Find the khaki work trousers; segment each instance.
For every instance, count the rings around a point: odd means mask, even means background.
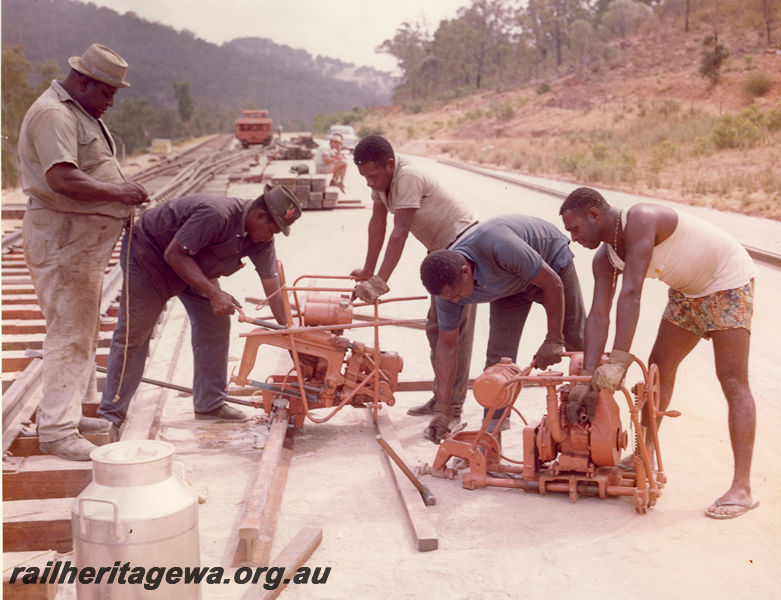
[[[104,273],[112,251],[122,231],[125,220],[109,216],[57,212],[46,208],[28,207],[23,223],[25,257],[40,306],[46,322],[46,334],[43,345],[43,393],[37,412],[38,435],[41,442],[55,441],[76,432],[82,413],[81,402],[91,400],[94,393],[95,353],[100,321],[100,306]]]

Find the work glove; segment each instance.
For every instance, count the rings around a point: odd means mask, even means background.
[[[440,444],[450,431],[449,425],[452,419],[451,415],[448,413],[437,411],[434,415],[428,426],[424,432],[424,437],[436,444]]]
[[[379,296],[388,292],[390,288],[388,286],[379,276],[374,275],[366,281],[362,281],[357,284],[354,290],[355,295],[363,301],[370,304],[374,304]]]
[[[620,386],[624,378],[628,368],[634,360],[634,356],[627,352],[613,349],[611,352],[607,361],[598,367],[594,372],[592,378],[592,387],[595,391],[606,390],[612,393],[616,391]]]
[[[548,369],[548,367],[561,361],[565,348],[562,340],[560,336],[553,336],[549,333],[542,344],[537,351],[534,357],[536,367],[542,370]]]
[[[593,420],[598,397],[597,392],[594,391],[588,383],[577,383],[569,392],[566,407],[566,413],[568,422],[572,424],[580,424],[580,418],[581,408],[584,409],[589,421]]]

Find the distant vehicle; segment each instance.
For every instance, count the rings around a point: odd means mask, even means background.
[[[242,116],[236,119],[234,125],[235,135],[245,149],[252,144],[260,144],[267,145],[272,141],[273,131],[272,121],[267,110],[248,110],[242,110]]]
[[[337,133],[341,135],[343,140],[342,145],[343,149],[353,151],[358,143],[359,139],[355,132],[353,127],[348,125],[332,125],[329,130],[328,136]]]

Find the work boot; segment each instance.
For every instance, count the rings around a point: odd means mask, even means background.
[[[410,408],[407,412],[408,415],[417,416],[421,416],[430,415],[434,414],[435,410],[436,402],[436,398],[432,397],[432,398],[421,405],[414,407]]]
[[[80,434],[100,434],[109,432],[112,423],[106,419],[82,416],[80,419],[78,426],[78,430]]]
[[[243,422],[249,419],[249,416],[243,412],[227,405],[226,403],[217,408],[207,412],[195,412],[195,418],[198,420],[214,420],[220,422]]]
[[[49,442],[39,442],[39,447],[42,452],[55,455],[66,460],[85,461],[90,460],[90,452],[97,447],[77,433],[74,433],[55,441]]]

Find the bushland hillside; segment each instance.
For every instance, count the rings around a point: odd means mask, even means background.
[[[759,2],[693,2],[687,32],[680,12],[671,11],[672,2],[656,2],[649,21],[620,36],[609,30],[596,13],[589,26],[591,51],[576,48],[571,34],[559,65],[552,58],[555,48],[532,66],[499,72],[488,85],[413,94],[409,85],[398,90],[395,105],[368,112],[357,125],[359,133],[380,132],[388,136],[400,150],[444,157],[490,167],[666,198],[781,220],[781,45],[774,43],[775,25],[769,31],[755,12],[753,20],[745,7]],[[536,46],[533,41],[515,48],[517,54]],[[638,6],[642,3],[614,0],[608,7],[621,3]],[[442,24],[430,42],[436,46]],[[425,88],[425,79],[418,79],[418,89]],[[526,76],[513,81],[520,69]],[[719,4],[721,15],[713,14]]]

